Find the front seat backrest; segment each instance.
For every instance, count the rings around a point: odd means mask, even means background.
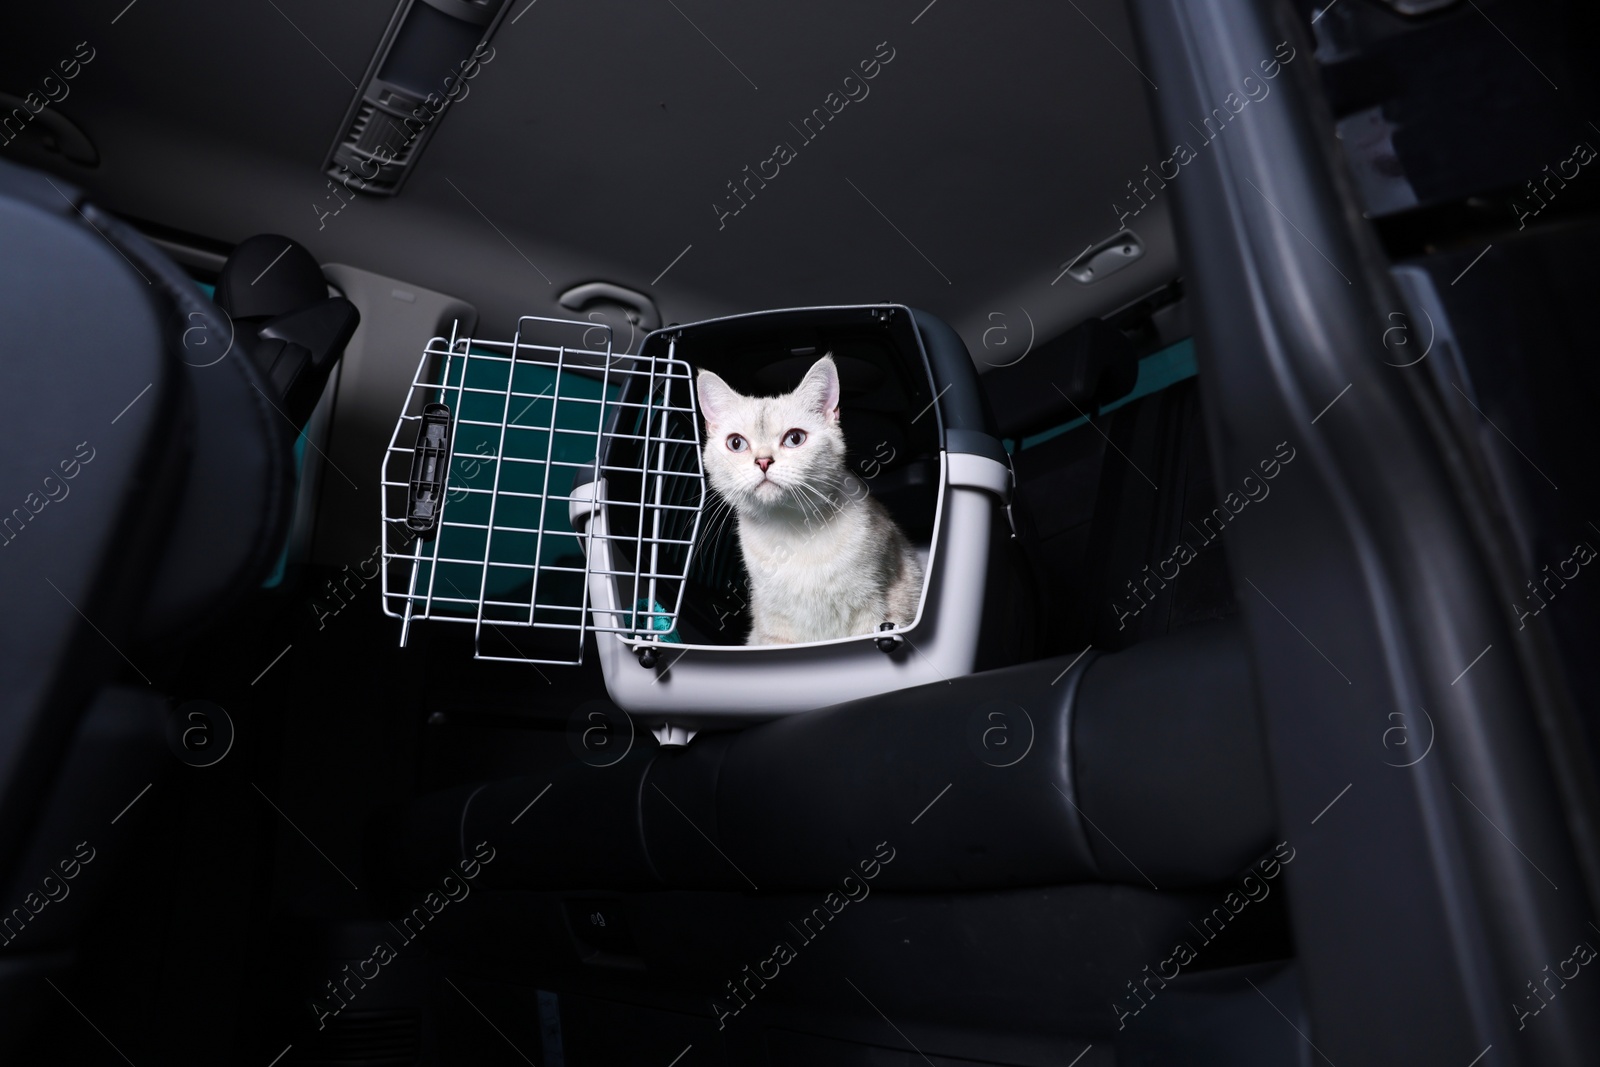
[[[128,227],[96,208],[66,182],[0,161],[0,396],[5,398],[0,498],[0,883],[10,877],[17,850],[90,697],[118,671],[152,684],[153,657],[137,656],[157,631],[200,618],[261,581],[284,541],[293,482],[290,429],[272,407],[267,384],[249,358],[225,350],[231,324],[171,261]]]

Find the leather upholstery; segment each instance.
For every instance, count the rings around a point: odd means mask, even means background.
[[[76,725],[78,713],[106,674],[128,668],[124,660],[160,546],[159,533],[185,473],[180,439],[172,432],[191,408],[181,368],[163,341],[162,307],[153,286],[78,214],[71,185],[0,162],[0,393],[5,403],[0,488],[0,770],[0,885],[9,869]]]
[[[638,753],[604,772],[582,764],[560,779],[511,779],[425,798],[379,832],[377,855],[404,880],[419,879],[465,855],[467,843],[490,839],[511,858],[488,877],[507,888],[798,890],[830,888],[887,839],[899,853],[874,884],[898,891],[965,891],[1096,882],[1178,889],[1224,881],[1269,847],[1275,822],[1243,643],[1233,625],[1190,628],[1116,654],[1050,659],[868,698],[730,733],[698,736],[685,750]]]
[[[0,539],[0,784],[0,885],[5,878],[86,706],[102,683],[121,672],[148,685],[161,681],[149,643],[184,625],[200,625],[231,598],[257,586],[282,546],[293,484],[289,438],[262,391],[271,388],[242,353],[217,360],[231,326],[176,266],[130,228],[98,209],[68,183],[0,161],[0,396],[5,396],[4,463],[0,463]]]
[[[275,562],[288,527],[294,482],[293,460],[289,449],[295,430],[274,406],[275,389],[247,355],[233,324],[172,261],[128,226],[88,203],[84,214],[150,281],[163,310],[165,342],[176,358],[194,402],[188,424],[171,427],[190,452],[182,499],[169,519],[163,551],[144,616],[141,637],[147,640],[198,630],[238,598],[258,587]]]

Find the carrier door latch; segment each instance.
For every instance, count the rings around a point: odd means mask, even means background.
[[[442,507],[451,446],[451,410],[446,404],[431,403],[425,406],[414,448],[408,486],[406,525],[424,540],[430,540],[437,532]]]

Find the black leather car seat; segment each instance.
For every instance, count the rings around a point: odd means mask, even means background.
[[[353,305],[328,295],[319,267],[302,248],[275,268],[284,284],[256,286],[255,318],[234,320],[153,244],[60,179],[0,161],[0,396],[5,397],[4,462],[0,462],[0,808],[0,886],[12,885],[30,833],[46,820],[46,802],[86,710],[110,684],[121,681],[152,696],[160,694],[167,651],[257,591],[284,548],[296,478],[291,443],[357,322]],[[234,255],[220,280],[257,272],[249,255]],[[276,255],[287,238],[269,238]]]

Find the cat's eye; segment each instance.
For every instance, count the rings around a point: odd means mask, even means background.
[[[807,435],[805,431],[797,428],[788,431],[784,436],[782,440],[782,444],[787,447],[798,447],[806,441]]]
[[[748,443],[745,438],[738,434],[730,434],[726,439],[726,445],[729,450],[736,453],[744,451],[748,448]]]

